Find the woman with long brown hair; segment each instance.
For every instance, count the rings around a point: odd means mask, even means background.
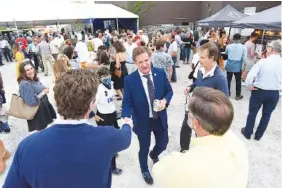
[[[49,101],[47,94],[49,93],[49,89],[47,88],[40,82],[36,72],[32,65],[29,63],[21,63],[19,69],[20,75],[18,78],[19,87],[19,91],[20,95],[26,104],[30,106],[39,106],[38,110],[32,120],[27,120],[29,133],[35,130],[41,130],[46,128],[48,124],[52,123],[54,121],[52,120],[56,118],[56,113]]]
[[[124,87],[124,77],[128,75],[128,72],[125,64],[126,64],[127,55],[126,54],[126,50],[122,43],[120,41],[116,41],[113,45],[116,51],[115,60],[116,61],[111,64],[112,80],[114,83],[114,88],[119,96],[119,98],[117,99],[122,100],[123,98],[123,96],[122,91]]]
[[[224,70],[225,70],[224,65],[224,61],[227,59],[227,55],[225,53],[226,47],[228,43],[228,37],[225,35],[224,35],[220,38],[219,42],[220,52],[220,57],[218,59],[218,63],[221,69]]]

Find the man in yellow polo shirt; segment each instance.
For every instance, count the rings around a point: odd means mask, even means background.
[[[166,188],[246,188],[248,177],[248,154],[244,145],[237,136],[234,135],[229,129],[233,119],[234,113],[233,106],[227,97],[221,92],[212,88],[200,87],[194,90],[193,96],[189,103],[188,123],[198,136],[192,141],[190,150],[185,153],[173,152],[157,163],[153,167],[153,174],[156,184]]]

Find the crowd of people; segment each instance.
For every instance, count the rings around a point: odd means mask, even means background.
[[[116,32],[103,31],[98,30],[94,35],[84,32],[76,33],[74,38],[65,33],[51,33],[41,36],[34,36],[28,40],[20,35],[15,41],[15,50],[10,54],[9,42],[1,38],[0,47],[5,55],[7,63],[14,57],[16,62],[16,72],[20,96],[28,107],[39,107],[33,118],[27,120],[29,132],[34,132],[20,143],[14,156],[13,162],[3,187],[7,188],[50,187],[91,187],[110,188],[112,174],[121,175],[123,170],[117,167],[116,162],[119,152],[128,148],[131,141],[131,129],[137,136],[140,148],[138,154],[141,173],[146,183],[152,185],[155,181],[165,187],[224,188],[242,188],[247,186],[248,174],[248,155],[245,146],[230,129],[235,113],[230,99],[231,95],[231,81],[234,74],[236,82],[236,100],[242,100],[241,87],[245,84],[251,91],[251,95],[246,126],[240,131],[247,140],[252,136],[257,113],[263,105],[262,117],[255,135],[255,140],[260,140],[266,130],[271,114],[278,103],[282,77],[281,40],[273,41],[267,45],[266,53],[262,55],[255,52],[256,33],[252,33],[248,41],[243,45],[241,35],[236,33],[231,41],[223,30],[211,30],[204,36],[199,28],[195,31],[177,30],[171,33],[156,32],[151,40],[141,29],[136,34],[131,30]],[[177,81],[177,68],[185,69],[184,64],[191,64],[193,72],[187,72],[188,78],[194,82],[184,90],[188,103],[180,134],[180,152],[175,152],[159,161],[159,155],[166,150],[169,141],[167,108],[173,96],[172,84]],[[1,132],[9,133],[8,117],[3,80],[0,76]],[[49,89],[41,83],[38,76],[41,71],[46,76],[53,71],[54,91],[56,111],[48,98]],[[0,172],[5,171],[5,162],[11,155],[0,141]],[[116,107],[117,100],[122,101],[122,113],[118,115]],[[152,175],[148,166],[148,156],[154,163]],[[155,145],[150,152],[152,131],[155,137]],[[97,126],[90,125],[88,119],[95,119]],[[193,130],[197,138],[191,138]],[[216,174],[209,169],[218,169]],[[118,123],[119,118],[122,122],[122,127]],[[210,156],[208,162],[204,156]]]

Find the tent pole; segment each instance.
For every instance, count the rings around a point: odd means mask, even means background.
[[[118,18],[116,18],[117,31],[119,32],[119,27]]]
[[[263,42],[265,33],[265,28],[263,31],[261,44],[262,46]]]
[[[19,36],[18,26],[17,28],[16,20],[14,18],[14,22],[17,33]]]
[[[57,19],[57,32],[61,32],[59,31],[60,27],[59,29],[60,25],[58,17]]]
[[[228,39],[229,38],[230,38],[231,31],[231,27],[229,27]]]
[[[91,35],[93,35],[93,27],[92,18],[90,17],[91,30]]]
[[[137,19],[137,23],[136,34],[138,32],[139,26],[139,16]]]

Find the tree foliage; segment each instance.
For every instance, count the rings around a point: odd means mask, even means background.
[[[130,11],[139,16],[139,18],[143,16],[146,12],[150,10],[153,6],[154,5],[152,1],[131,1],[130,4]]]

